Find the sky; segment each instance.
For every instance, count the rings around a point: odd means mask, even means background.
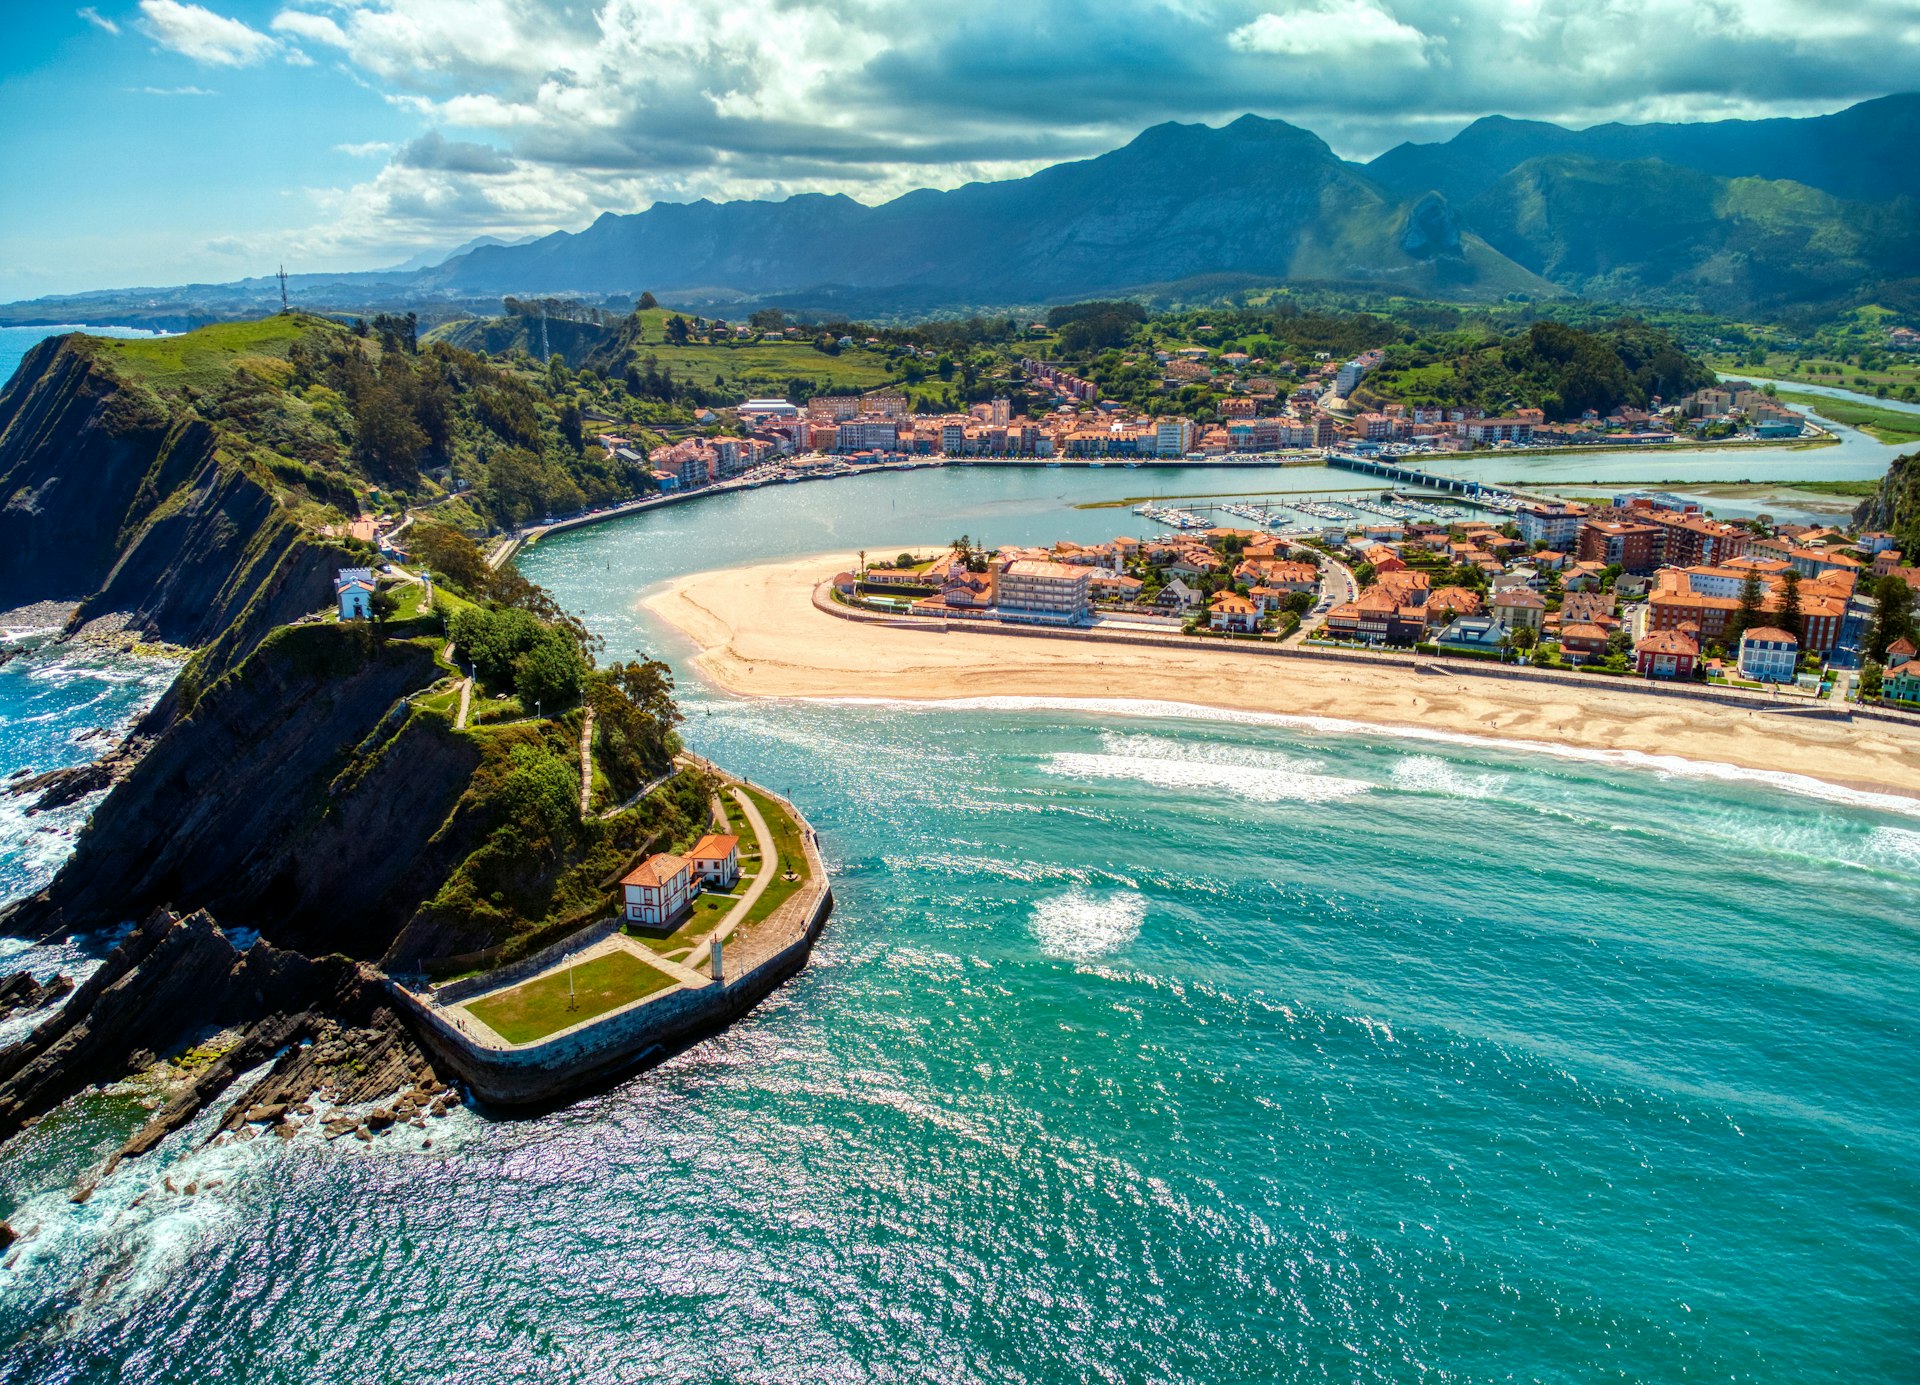
[[[1109,150],[1165,119],[1221,124],[1249,111],[1311,128],[1347,158],[1366,159],[1403,140],[1439,140],[1492,112],[1571,124],[1817,114],[1920,84],[1920,0],[1072,0],[277,0],[102,0],[87,6],[8,0],[0,34],[0,300],[92,289],[227,281],[255,274],[379,268],[484,236],[538,235],[663,201],[842,192],[872,203],[918,187],[1002,178]]]

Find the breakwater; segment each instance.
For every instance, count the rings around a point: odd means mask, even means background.
[[[621,929],[619,919],[602,920],[506,968],[425,991],[390,978],[388,986],[421,1041],[457,1073],[481,1102],[504,1107],[544,1107],[628,1072],[647,1068],[685,1046],[738,1020],[804,967],[833,907],[832,891],[813,831],[794,805],[756,784],[756,791],[779,800],[799,826],[809,875],[805,883],[773,913],[724,948],[723,980],[699,986],[682,985],[636,1001],[524,1045],[506,1043],[452,1017],[450,1007],[474,996],[528,979]]]

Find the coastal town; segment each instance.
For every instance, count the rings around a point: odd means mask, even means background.
[[[1529,501],[1503,516],[1328,523],[1308,537],[1221,525],[1154,538],[985,549],[964,537],[934,556],[905,553],[840,572],[831,581],[831,600],[845,609],[918,619],[1049,627],[1111,638],[1169,636],[1303,648],[1381,650],[1798,696],[1902,703],[1920,701],[1920,660],[1915,660],[1913,609],[1920,578],[1887,534],[1794,524],[1733,523],[1713,518],[1679,496],[1633,492],[1595,503]],[[1346,507],[1322,503],[1317,508],[1336,516]]]
[[[1788,443],[1827,436],[1764,387],[1736,380],[1710,385],[1669,403],[1655,398],[1648,409],[1587,410],[1571,421],[1550,421],[1540,408],[1518,408],[1504,416],[1488,416],[1484,410],[1359,403],[1363,382],[1384,360],[1377,349],[1343,361],[1269,363],[1241,352],[1192,347],[1153,353],[1155,368],[1170,388],[1201,379],[1220,396],[1209,421],[1178,414],[1149,416],[1103,396],[1097,383],[1056,364],[1025,357],[1018,366],[1023,384],[1045,407],[1016,415],[1007,396],[976,403],[959,413],[918,413],[909,394],[894,388],[793,400],[752,398],[723,413],[708,411],[704,433],[655,448],[643,457],[659,489],[682,493],[739,479],[785,480],[861,467],[938,460],[1140,465],[1153,461],[1222,463],[1294,454],[1309,459],[1334,451],[1362,457],[1444,455],[1490,450],[1663,446],[1681,442]],[[598,440],[614,456],[643,460],[630,438],[609,432]]]

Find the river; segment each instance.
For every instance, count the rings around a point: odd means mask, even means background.
[[[139,1118],[125,1097],[88,1099],[18,1139],[0,1170],[0,1208],[26,1236],[0,1268],[0,1381],[1474,1381],[1911,1380],[1918,1322],[1920,936],[1912,926],[1920,815],[1885,799],[1790,792],[1764,775],[1528,753],[1496,743],[1353,734],[1155,706],[749,704],[705,692],[638,597],[678,573],[823,549],[1142,532],[1133,515],[1072,504],[1147,490],[1241,489],[1241,473],[952,469],[764,489],[676,506],[548,539],[522,561],[623,654],[658,651],[678,667],[689,744],[794,797],[820,831],[839,901],[813,966],[743,1024],[604,1094],[535,1121],[460,1112],[419,1139],[271,1141],[199,1151],[189,1130],[73,1206],[65,1193]],[[1623,479],[1738,478],[1773,462],[1712,452]],[[1797,476],[1832,461],[1834,448],[1784,456]]]

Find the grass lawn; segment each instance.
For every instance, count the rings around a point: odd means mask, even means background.
[[[235,359],[248,356],[285,358],[292,344],[320,326],[319,320],[294,314],[285,316],[276,315],[248,322],[217,323],[175,336],[144,339],[100,339],[99,347],[104,357],[132,375],[157,388],[212,388],[223,383]]]
[[[453,688],[415,699],[414,705],[421,710],[436,712],[451,718],[457,714],[458,704],[458,686]]]
[[[509,1042],[517,1044],[533,1041],[677,984],[672,977],[622,951],[606,954],[572,968],[572,984],[578,1008],[569,1009],[569,974],[563,970],[469,1003],[465,1008]]]
[[[773,837],[781,874],[776,874],[742,922],[742,927],[748,927],[767,918],[805,883],[809,874],[807,860],[801,844],[798,828],[789,814],[773,800],[750,789],[745,790],[763,816]],[[784,878],[784,872],[791,869],[798,877],[790,882]]]
[[[1778,392],[1781,399],[1807,407],[1821,417],[1860,428],[1884,443],[1897,444],[1920,440],[1920,414],[1786,390]]]

